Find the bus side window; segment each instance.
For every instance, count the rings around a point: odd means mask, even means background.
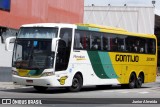
[[[156,44],[154,39],[147,39],[147,53],[150,54],[155,54],[156,47],[155,44]]]
[[[121,38],[123,36],[119,35],[118,34],[117,41],[118,51],[121,52],[125,51],[124,40],[125,39]]]
[[[80,41],[80,32],[76,31],[75,34],[74,45],[74,49],[82,49],[83,47],[82,48],[82,43]]]
[[[91,50],[101,50],[101,33],[97,32],[91,32]]]
[[[108,36],[107,38],[108,35],[107,34],[103,34],[103,49],[104,51],[108,51],[109,49],[108,40]]]
[[[84,37],[83,35],[84,39],[83,38],[84,42],[83,40],[83,45],[87,51],[88,50],[90,49],[90,32],[84,31]]]
[[[76,30],[75,33],[74,45],[74,49],[79,49],[86,50],[90,49],[90,41],[89,32],[81,30]]]
[[[152,41],[152,48],[151,46],[152,50],[152,54],[155,54],[156,52],[156,42],[153,38]]]
[[[145,39],[141,39],[140,42],[140,47],[139,52],[141,53],[145,53],[145,48],[144,50],[145,44]]]
[[[94,39],[92,43],[92,45],[91,49],[96,50],[98,50],[98,44],[97,39]]]
[[[139,44],[138,39],[137,37],[132,37],[128,36],[126,40],[127,41],[126,46],[127,44],[127,49],[129,52],[138,53],[139,51],[138,52],[139,48]]]
[[[116,51],[117,53],[118,49],[118,38],[113,34],[111,35],[110,36],[110,51]]]

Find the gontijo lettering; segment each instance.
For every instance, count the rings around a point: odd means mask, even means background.
[[[115,59],[117,62],[138,62],[139,60],[139,56],[137,55],[124,55],[116,54]]]

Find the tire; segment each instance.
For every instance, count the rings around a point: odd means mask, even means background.
[[[34,86],[34,90],[35,89],[40,92],[42,92],[46,91],[48,87],[38,86]]]
[[[136,82],[136,75],[133,73],[132,72],[129,79],[129,83],[127,84],[121,84],[121,87],[127,89],[125,88],[129,89],[127,88],[131,89],[135,88]]]
[[[68,88],[70,92],[71,91],[72,92],[76,92],[80,91],[83,85],[83,81],[81,76],[78,74],[76,74],[73,79],[72,82],[72,86]]]
[[[137,88],[141,88],[143,81],[144,78],[143,75],[139,75],[139,76],[136,81],[135,87]]]
[[[135,88],[136,82],[136,75],[133,73],[132,72],[129,79],[128,88],[132,89]]]

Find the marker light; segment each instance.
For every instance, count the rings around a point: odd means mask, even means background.
[[[40,76],[51,76],[55,74],[52,72],[45,72]]]
[[[13,70],[12,71],[12,75],[18,75],[18,72]]]

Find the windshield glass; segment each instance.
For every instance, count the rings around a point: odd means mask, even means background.
[[[51,27],[21,27],[19,31],[19,33],[15,42],[14,50],[13,55],[13,64],[12,62],[13,67],[24,69],[43,69],[52,68],[53,66],[54,56],[54,52],[51,52],[51,49],[52,39],[57,37],[58,29],[59,28]]]
[[[37,38],[41,39],[39,38],[44,39],[51,39],[56,37],[57,36],[58,28],[50,27],[21,27],[18,35],[17,38]]]
[[[54,52],[51,52],[51,44],[52,40],[50,39],[17,39],[15,45],[13,56],[13,66],[17,68],[35,69],[43,69],[52,68],[53,66],[54,56]]]

